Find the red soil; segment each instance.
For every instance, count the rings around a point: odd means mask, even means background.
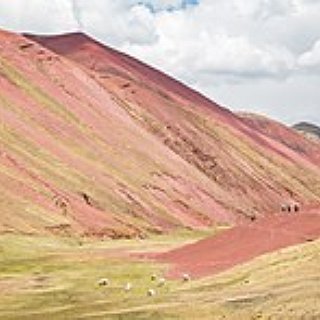
[[[53,36],[37,36],[27,35],[30,39],[34,40],[58,54],[68,58],[103,76],[110,76],[109,72],[126,80],[125,85],[129,85],[136,90],[135,94],[140,96],[137,99],[139,103],[144,104],[148,100],[150,106],[159,104],[163,105],[163,101],[155,100],[154,96],[150,96],[150,92],[156,89],[169,97],[194,108],[199,112],[204,113],[222,122],[240,138],[247,140],[251,140],[254,144],[267,149],[272,152],[276,153],[294,162],[300,162],[308,166],[310,159],[314,160],[318,166],[320,165],[319,146],[315,147],[292,130],[283,126],[276,126],[276,122],[270,121],[255,123],[246,118],[238,117],[226,108],[218,105],[216,103],[160,71],[153,68],[136,59],[125,54],[103,45],[84,34],[80,33]],[[152,113],[156,113],[161,116],[162,121],[171,119],[174,122],[179,121],[171,108],[170,119],[163,110],[164,106],[163,107],[156,110],[149,109]],[[139,89],[140,84],[148,87],[149,92],[146,93]],[[109,89],[111,89],[110,83],[108,82]],[[295,149],[293,153],[291,149]]]
[[[312,161],[315,165],[320,166],[320,161],[319,142],[315,141],[311,141],[306,144],[306,139],[302,135],[288,127],[271,119],[258,115],[247,113],[240,114],[242,120],[252,128],[266,136],[284,145],[293,151],[292,153],[296,153],[303,157],[308,159]]]
[[[173,264],[169,272],[169,276],[174,277],[178,277],[185,272],[190,273],[192,277],[201,277],[221,272],[239,264],[244,263],[260,255],[286,247],[308,241],[316,240],[320,235],[320,207],[297,213],[291,213],[276,214],[249,224],[235,227],[216,236],[210,237],[193,244],[187,245],[169,252],[159,254],[154,257],[160,261]]]
[[[57,221],[67,220],[72,232],[113,236],[137,236],[152,231],[166,232],[177,227],[204,228],[219,223],[245,223],[253,216],[264,216],[276,210],[282,202],[291,199],[304,203],[320,200],[320,170],[316,155],[319,149],[303,138],[297,142],[307,152],[300,152],[274,137],[256,128],[231,112],[164,74],[126,55],[104,46],[82,34],[48,37],[26,37],[0,31],[0,151],[8,156],[0,158],[0,181],[9,186],[0,185],[0,190],[11,199],[10,226],[18,232],[24,231],[25,224],[16,224],[14,218],[23,212],[23,217],[33,229],[43,232],[42,220],[46,227],[56,227]],[[47,219],[24,213],[23,208],[28,208],[28,203],[35,203],[48,213]],[[57,196],[65,198],[69,204],[66,217],[52,199]],[[7,209],[5,195],[4,202],[0,202],[0,209]],[[9,223],[0,217],[0,227]],[[90,202],[84,200],[83,193],[90,197]]]
[[[320,211],[310,208],[296,214],[273,214],[283,202],[293,198],[303,204],[320,201],[320,146],[305,139],[287,127],[265,118],[238,116],[168,76],[128,56],[105,46],[82,34],[48,37],[22,36],[0,31],[0,129],[5,135],[0,137],[0,210],[5,211],[12,200],[9,214],[0,216],[0,232],[7,228],[24,233],[27,225],[34,232],[58,232],[67,226],[70,233],[100,236],[139,236],[149,231],[167,231],[177,227],[202,228],[219,223],[236,224],[234,228],[215,236],[167,253],[157,255],[156,259],[173,264],[169,276],[176,277],[182,272],[187,272],[196,277],[217,273],[265,253],[320,237]],[[47,214],[47,218],[29,214],[28,203],[36,204]],[[255,222],[249,222],[252,217],[259,217]]]

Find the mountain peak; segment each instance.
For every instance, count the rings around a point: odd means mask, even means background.
[[[9,228],[23,232],[85,234],[115,237],[132,237],[168,231],[180,227],[199,229],[222,223],[235,224],[251,221],[276,212],[284,201],[295,200],[305,204],[320,199],[319,149],[317,145],[298,135],[291,129],[266,121],[247,121],[176,80],[138,60],[101,44],[87,35],[79,32],[53,36],[20,35],[10,34],[10,41],[1,41],[0,86],[0,116],[5,126],[0,126],[0,194],[9,194],[10,200],[0,207],[10,218],[10,223],[0,216],[0,230]],[[31,208],[26,202],[36,204],[39,209],[32,214],[20,214]]]
[[[320,127],[312,123],[304,121],[303,121],[293,125],[293,127],[294,129],[310,138],[319,140],[320,138]]]
[[[39,34],[27,33],[23,33],[22,35],[28,38],[47,39],[56,39],[60,38],[73,39],[73,38],[80,39],[85,39],[90,40],[92,39],[87,33],[79,31],[75,31],[75,32],[62,33],[54,34]]]

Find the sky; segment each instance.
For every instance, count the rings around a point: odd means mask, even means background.
[[[320,0],[89,0],[0,0],[0,27],[14,31],[44,34],[52,34],[76,31],[85,32],[106,44],[132,55],[180,80],[208,96],[218,103],[235,111],[247,111],[267,115],[289,124],[301,121],[310,121],[320,125]]]

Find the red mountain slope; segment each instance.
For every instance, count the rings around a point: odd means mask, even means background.
[[[320,208],[305,208],[302,212],[287,214],[289,213],[278,214],[271,217],[267,217],[253,223],[235,227],[216,236],[207,238],[196,243],[179,248],[162,254],[156,255],[156,259],[168,263],[172,263],[172,267],[168,274],[173,277],[180,277],[182,273],[186,272],[195,277],[205,276],[224,271],[234,266],[248,261],[257,256],[283,248],[292,245],[315,240],[320,237]]]
[[[319,167],[320,165],[320,158],[319,145],[318,141],[314,140],[307,143],[305,137],[300,134],[296,131],[282,124],[275,121],[259,115],[247,113],[241,113],[240,115],[243,121],[248,124],[248,126],[281,143],[294,151],[299,154],[306,157]]]
[[[278,209],[281,203],[292,198],[304,204],[320,201],[320,172],[318,163],[309,155],[297,152],[268,136],[251,128],[237,116],[167,76],[125,55],[103,46],[85,35],[77,34],[53,37],[26,37],[0,31],[0,206],[3,213],[0,220],[0,231],[4,232],[88,234],[112,236],[142,236],[149,232],[159,232],[178,227],[201,228],[218,223],[238,223],[254,216],[263,216]]]

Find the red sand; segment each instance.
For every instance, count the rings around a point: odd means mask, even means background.
[[[182,273],[187,272],[193,277],[202,277],[224,271],[234,266],[248,261],[257,256],[289,246],[309,241],[313,241],[320,237],[320,208],[297,213],[286,213],[274,215],[246,225],[238,226],[214,236],[169,252],[159,254],[154,257],[160,261],[173,264],[169,272],[169,277],[179,277]]]
[[[176,227],[201,228],[220,223],[246,223],[252,215],[263,216],[277,210],[282,202],[291,199],[304,203],[320,200],[320,169],[315,155],[320,149],[305,139],[292,138],[290,129],[279,139],[259,130],[236,115],[166,75],[126,55],[102,45],[81,33],[54,37],[27,37],[0,31],[0,116],[1,122],[0,150],[9,156],[0,158],[0,181],[10,181],[7,187],[0,185],[12,199],[10,228],[23,233],[26,224],[40,231],[44,224],[55,228],[58,222],[67,220],[72,232],[120,236],[137,236],[154,230],[165,232]],[[55,215],[53,221],[23,211],[29,203],[37,203],[49,215]],[[52,200],[56,194],[66,198],[70,204],[66,217]],[[290,141],[311,152],[300,152],[283,143],[287,136]],[[19,225],[14,221],[22,209],[24,222]],[[80,197],[84,193],[90,196],[91,204]],[[7,228],[8,222],[0,217],[0,226]],[[5,195],[0,210],[7,209]]]

